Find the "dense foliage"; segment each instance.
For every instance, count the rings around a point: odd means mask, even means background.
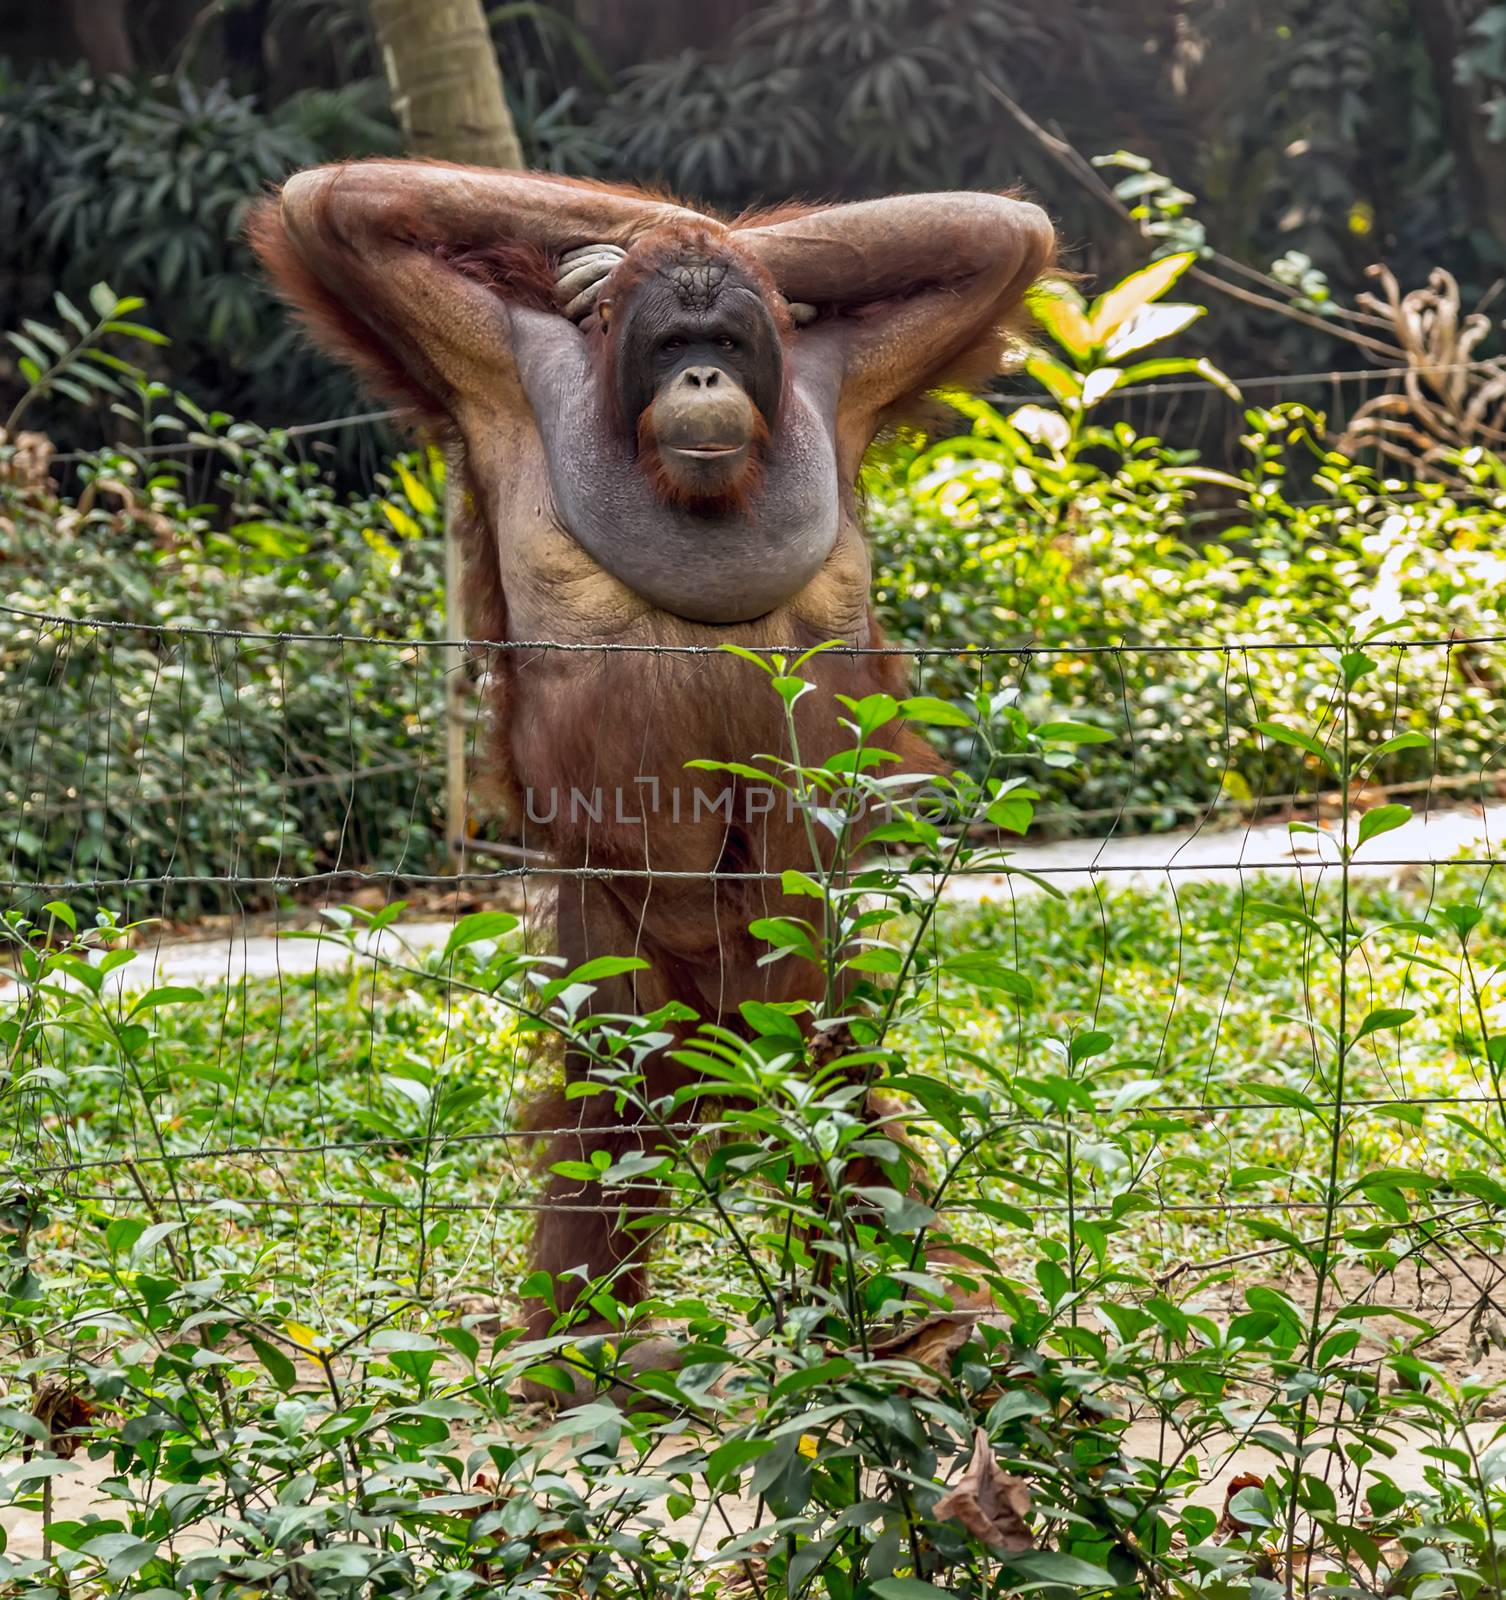
[[[596,1596],[600,1600],[947,1600],[1055,1596],[1491,1600],[1502,1585],[1506,1052],[1495,991],[1506,952],[1499,881],[1476,863],[1379,886],[1367,877],[1413,809],[1387,787],[1465,781],[1489,796],[1501,737],[1506,464],[1482,450],[1453,452],[1449,484],[1388,481],[1326,447],[1319,417],[1291,405],[1249,410],[1235,474],[1105,415],[1109,398],[1157,376],[1231,388],[1207,361],[1161,353],[1201,312],[1166,298],[1192,259],[1171,255],[1091,301],[1066,288],[1038,307],[1051,342],[1027,362],[1043,399],[1011,412],[957,398],[967,433],[878,452],[866,488],[885,624],[922,654],[917,697],[846,704],[852,747],[816,769],[749,754],[738,777],[786,788],[834,841],[835,861],[785,879],[806,913],[755,922],[770,959],[813,965],[819,1002],[744,1006],[738,1033],[678,1015],[593,1017],[592,985],[635,964],[610,956],[566,974],[497,906],[423,926],[392,879],[439,863],[443,659],[409,639],[439,633],[441,461],[425,453],[392,460],[373,494],[334,490],[295,438],[210,415],[131,365],[165,348],[103,284],[11,332],[22,389],[0,446],[0,786],[12,883],[0,921],[0,1124],[4,1137],[0,1499],[20,1525],[0,1568],[24,1598],[143,1591],[159,1600]],[[650,1149],[560,1169],[634,1209],[652,1180],[669,1240],[654,1300],[630,1308],[601,1280],[584,1297],[600,1325],[525,1342],[517,1307],[559,1295],[520,1267],[530,1205],[522,1107],[568,1046],[592,1068],[572,1086],[652,1125]],[[1280,793],[1301,800],[1302,871],[1065,896],[1013,852],[1022,835],[1251,809]],[[268,907],[294,879],[322,908],[321,932],[278,945],[271,978],[232,981],[243,946],[217,947],[203,988],[154,950],[165,921]],[[906,801],[877,740],[898,711],[961,761],[959,776]],[[66,403],[160,445],[56,462],[41,423]],[[748,693],[804,697],[804,661],[748,660]],[[859,814],[881,796],[892,860],[854,857]],[[642,1058],[672,1048],[687,1074],[675,1095],[647,1099]],[[343,907],[343,870],[379,876]]]
[[[1313,752],[1249,736],[1257,722],[1289,718],[1322,747],[1337,735],[1327,666],[1264,647],[1356,629],[1404,642],[1350,700],[1355,744],[1369,748],[1404,730],[1426,739],[1390,762],[1388,780],[1491,794],[1506,718],[1500,646],[1462,642],[1503,633],[1506,466],[1478,451],[1457,462],[1465,489],[1391,481],[1324,449],[1318,417],[1293,407],[1249,411],[1239,476],[1204,469],[1193,455],[1097,418],[1115,383],[1137,371],[1118,350],[1186,323],[1190,308],[1166,302],[1179,262],[1172,258],[1075,313],[1116,316],[1097,339],[1030,358],[1056,403],[1001,412],[957,397],[973,431],[929,445],[903,440],[873,458],[867,486],[880,615],[892,639],[946,654],[918,658],[920,687],[952,700],[970,693],[979,671],[1009,669],[1031,716],[1070,716],[1096,730],[1095,761],[1042,774],[1043,826],[1057,832],[1166,827],[1224,808],[1232,817],[1334,797]],[[32,614],[136,623],[189,623],[293,638],[166,636],[12,619],[0,682],[0,776],[13,878],[55,881],[177,874],[303,877],[336,869],[431,872],[443,861],[440,739],[444,667],[437,650],[296,636],[349,634],[399,640],[441,633],[438,458],[400,458],[375,496],[334,491],[292,440],[205,414],[157,386],[84,360],[89,349],[120,362],[65,320],[20,334],[39,394],[100,395],[186,451],[144,459],[115,450],[54,474],[43,436],[23,433],[0,456],[0,601]],[[1228,382],[1205,363],[1152,354],[1154,368]],[[932,735],[956,761],[977,763],[966,735],[940,727]],[[208,884],[184,911],[220,907],[222,891]]]
[[[556,170],[665,182],[694,197],[733,208],[799,193],[848,197],[906,187],[1031,185],[1061,220],[1073,267],[1120,272],[1143,248],[1094,183],[1038,130],[1057,128],[1084,158],[1129,149],[1177,183],[1214,244],[1250,265],[1271,264],[1297,304],[1327,319],[1366,285],[1365,268],[1382,259],[1411,287],[1446,260],[1472,302],[1493,284],[1506,253],[1506,6],[1479,0],[1278,0],[976,0],[942,7],[916,0],[829,0],[712,6],[667,0],[636,29],[582,0],[495,6],[492,16],[514,115],[531,163]],[[253,279],[236,231],[240,209],[264,184],[313,161],[393,148],[395,137],[363,7],[350,0],[204,12],[193,25],[226,28],[222,53],[138,39],[142,58],[173,70],[161,79],[89,81],[81,72],[33,68],[0,81],[0,152],[9,180],[0,202],[0,301],[36,315],[57,285],[76,296],[99,277],[152,300],[179,349],[173,373],[208,402],[263,423],[289,423],[347,408],[350,388],[296,344]],[[1204,337],[1231,371],[1312,370],[1355,360],[1349,348],[1240,299],[1221,297]],[[1140,203],[1153,179],[1133,171],[1120,190],[1126,204]],[[216,61],[231,86],[213,88]]]
[[[291,102],[270,116],[220,86],[201,91],[184,78],[163,86],[117,79],[95,81],[79,70],[26,82],[0,82],[0,160],[8,176],[0,196],[0,300],[12,315],[47,315],[56,289],[82,303],[90,286],[101,279],[147,298],[172,345],[171,372],[175,381],[234,413],[288,425],[357,410],[355,384],[312,352],[261,283],[240,233],[247,206],[273,181],[338,154],[359,153],[373,141],[395,148],[391,129],[363,115],[349,97],[334,98],[340,114],[329,124],[311,115],[308,101]],[[90,443],[119,429],[87,428],[65,411],[53,420]]]
[[[0,923],[18,981],[0,1026],[14,1126],[4,1324],[24,1360],[0,1417],[15,1445],[0,1494],[46,1530],[0,1557],[0,1569],[29,1592],[134,1589],[222,1600],[247,1587],[314,1600],[355,1595],[803,1596],[874,1600],[1090,1595],[1485,1597],[1499,1587],[1502,1443],[1495,1359],[1506,1332],[1469,1268],[1501,1251],[1504,1045],[1482,997],[1502,953],[1500,896],[1473,872],[1428,895],[1365,891],[1337,870],[1326,883],[1191,891],[1174,922],[1157,896],[1048,898],[1021,876],[1007,904],[951,915],[899,871],[847,872],[854,806],[886,780],[871,737],[897,707],[881,695],[849,707],[854,749],[824,769],[760,762],[838,833],[836,871],[804,879],[809,914],[755,925],[778,959],[813,962],[831,976],[808,1042],[789,1007],[745,1006],[745,1035],[702,1027],[676,1048],[689,1081],[665,1100],[645,1101],[640,1066],[675,1017],[590,1017],[591,984],[634,963],[607,957],[567,974],[517,943],[515,918],[489,910],[458,920],[428,952],[399,944],[401,905],[329,914],[319,976],[201,989],[149,973],[128,929],[87,926],[60,900]],[[671,1229],[658,1299],[629,1308],[600,1280],[587,1298],[605,1329],[524,1341],[513,1307],[554,1287],[518,1274],[517,1104],[553,1039],[590,1059],[579,1088],[646,1115],[656,1145],[587,1170],[608,1205],[666,1186],[654,1223]],[[988,753],[988,779],[955,791],[952,822],[982,815],[1027,832],[1034,776],[1082,745],[1070,723],[1037,728],[987,679],[966,706],[917,699],[903,710],[925,726],[968,724]],[[1000,863],[914,806],[897,804],[891,830],[940,875]],[[1341,714],[1378,663],[1352,647],[1328,653]],[[750,693],[804,695],[800,662],[749,665]],[[1342,863],[1395,822],[1384,806],[1355,811]],[[522,1405],[521,1379],[571,1405],[557,1420]],[[1350,793],[1347,748],[1331,776]]]
[[[46,437],[24,432],[0,452],[0,596],[8,608],[0,654],[0,780],[10,877],[119,880],[171,871],[188,878],[288,876],[403,862],[420,873],[443,859],[440,799],[442,668],[435,651],[298,640],[303,634],[397,637],[442,633],[441,463],[436,456],[398,458],[374,495],[339,496],[288,439],[204,414],[181,397],[170,407],[150,384],[137,396],[157,435],[183,434],[181,459],[102,452],[73,471],[53,467]],[[219,886],[206,882],[179,905],[180,914],[230,909]],[[133,624],[123,629],[70,627],[67,617]],[[231,632],[158,633],[157,625]],[[61,494],[54,469],[74,484]]]

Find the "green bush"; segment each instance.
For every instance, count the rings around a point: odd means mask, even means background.
[[[1317,763],[1297,751],[1266,748],[1248,732],[1261,719],[1291,720],[1324,741],[1332,736],[1337,654],[1239,648],[1352,632],[1427,643],[1384,653],[1390,671],[1368,684],[1356,705],[1355,739],[1373,745],[1405,727],[1429,734],[1429,745],[1395,764],[1394,782],[1490,775],[1506,730],[1506,654],[1499,645],[1447,642],[1506,634],[1506,572],[1500,556],[1506,525],[1506,482],[1500,462],[1482,457],[1465,466],[1478,495],[1379,478],[1367,468],[1321,451],[1319,419],[1295,406],[1248,413],[1242,509],[1221,513],[1218,538],[1202,541],[1184,456],[1124,428],[1092,429],[1073,463],[1040,427],[1044,412],[1010,419],[979,405],[971,437],[894,453],[872,476],[870,502],[881,618],[894,636],[931,646],[1014,647],[1024,705],[1064,710],[1113,734],[1090,769],[1060,776],[1050,787],[1054,802],[1112,815],[1127,806],[1127,825],[1165,826],[1201,813],[1221,795],[1239,803],[1314,791]],[[964,657],[924,662],[927,691],[954,694],[970,685],[977,668]],[[1172,646],[1204,646],[1202,653],[1158,653]],[[1101,831],[1102,815],[1079,824]]]
[[[81,469],[78,493],[64,498],[49,481],[35,435],[0,453],[0,604],[26,612],[147,624],[119,632],[5,616],[0,648],[0,807],[6,817],[6,876],[19,880],[298,875],[341,868],[431,870],[442,861],[443,676],[438,650],[298,640],[298,634],[436,636],[443,631],[440,460],[399,457],[373,496],[338,495],[283,437],[189,412],[195,438],[220,440],[212,454],[185,455],[185,466],[106,451]],[[226,909],[219,887],[189,882],[174,889],[173,915]],[[152,632],[153,623],[290,635],[279,640]],[[267,904],[271,886],[244,891],[239,904]],[[194,485],[208,486],[214,501],[195,503]]]
[[[132,933],[107,915],[90,927],[66,900],[0,916],[0,948],[19,980],[0,1021],[0,1088],[16,1114],[0,1222],[0,1320],[8,1358],[0,1500],[47,1530],[0,1551],[0,1575],[24,1593],[419,1597],[890,1600],[1138,1600],[1147,1594],[1274,1600],[1288,1572],[1294,1596],[1487,1597],[1501,1590],[1501,1387],[1484,1365],[1506,1342],[1487,1273],[1500,1254],[1506,1047],[1485,999],[1505,953],[1501,890],[1482,875],[1403,894],[1348,880],[1350,856],[1396,821],[1389,806],[1354,806],[1355,837],[1324,880],[1194,889],[1173,919],[1164,896],[1032,893],[960,915],[937,905],[933,876],[1002,864],[960,825],[982,813],[1025,832],[1040,766],[1081,744],[1070,724],[1036,727],[989,684],[965,706],[876,695],[843,703],[851,747],[820,767],[756,756],[760,778],[820,816],[831,858],[785,877],[797,910],[750,924],[769,960],[813,968],[812,1001],[743,1004],[736,1032],[669,1004],[649,1017],[599,1013],[596,984],[645,963],[607,954],[569,972],[524,946],[507,912],[465,915],[426,953],[401,944],[403,904],[327,909],[319,972],[286,982],[154,983]],[[540,1338],[520,1327],[519,1301],[559,1305],[558,1283],[519,1260],[531,1193],[516,1161],[517,1103],[552,1042],[575,1052],[570,1098],[646,1127],[643,1145],[555,1163],[583,1198],[665,1232],[649,1301],[617,1300],[621,1265],[604,1270]],[[958,782],[948,823],[901,792],[875,739],[897,714],[931,727],[967,722],[989,758],[987,787]],[[779,695],[791,736],[806,660],[749,663],[748,694]],[[886,838],[916,856],[851,870],[866,804],[892,807]],[[1346,649],[1350,693],[1381,669]],[[541,1389],[568,1409],[552,1419],[522,1404]]]
[[[266,188],[295,170],[343,155],[395,147],[395,134],[348,95],[290,102],[270,116],[222,86],[201,90],[182,78],[161,84],[140,80],[92,79],[81,69],[24,80],[0,80],[0,273],[0,301],[11,315],[48,315],[55,289],[79,301],[99,279],[147,299],[172,345],[172,379],[234,414],[281,425],[362,409],[354,384],[301,341],[295,325],[264,287],[240,233],[246,209]],[[93,444],[103,431],[83,424],[77,413],[55,411],[46,419],[56,435]],[[345,114],[328,116],[331,100]]]

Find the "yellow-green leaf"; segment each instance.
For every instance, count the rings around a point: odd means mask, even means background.
[[[417,539],[422,536],[422,531],[418,523],[405,511],[394,503],[385,499],[380,502],[383,513],[396,532],[404,538]]]
[[[1081,402],[1081,380],[1076,373],[1052,357],[1037,353],[1026,360],[1026,371],[1047,389],[1058,402],[1071,406],[1079,406]]]
[[[1090,313],[1090,323],[1095,343],[1102,343],[1135,313],[1167,292],[1196,260],[1196,252],[1186,251],[1162,258],[1125,278],[1096,301]]]
[[[332,1347],[329,1340],[315,1329],[307,1325],[293,1321],[287,1321],[284,1326],[284,1330],[291,1341],[300,1348],[312,1354],[327,1353]]]
[[[1092,328],[1083,308],[1081,296],[1067,285],[1045,285],[1031,295],[1029,302],[1031,312],[1056,342],[1077,360],[1082,360],[1092,353],[1095,344]]]
[[[396,472],[402,484],[404,492],[413,508],[422,516],[432,515],[436,509],[436,501],[428,488],[400,458],[393,463]]]

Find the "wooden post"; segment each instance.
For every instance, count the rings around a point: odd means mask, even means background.
[[[451,474],[447,472],[445,494],[445,625],[447,643],[443,646],[446,774],[446,822],[448,854],[452,872],[464,873],[469,839],[467,743],[472,722],[471,699],[465,648],[459,642],[465,635],[462,601],[462,557],[456,532]]]
[[[503,168],[522,168],[523,156],[507,101],[483,0],[369,0],[369,10],[394,110],[409,154]],[[453,871],[464,872],[469,846],[467,747],[477,711],[465,651],[458,643],[444,646],[446,814],[448,856]],[[462,562],[456,539],[457,518],[447,473],[445,505],[445,626],[447,639],[460,640],[466,635],[461,602]]]

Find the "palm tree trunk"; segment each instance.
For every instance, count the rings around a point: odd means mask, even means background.
[[[523,166],[522,154],[504,92],[500,70],[480,0],[369,0],[372,22],[391,92],[393,106],[410,155],[495,167],[516,168]]]
[[[409,154],[482,166],[522,168],[523,156],[502,85],[501,73],[480,0],[369,0],[370,12],[395,111]],[[447,844],[453,869],[464,873],[471,828],[467,752],[478,707],[465,649],[454,643],[445,646]],[[455,473],[447,474],[445,592],[447,637],[453,641],[464,637],[460,546],[454,528]]]

